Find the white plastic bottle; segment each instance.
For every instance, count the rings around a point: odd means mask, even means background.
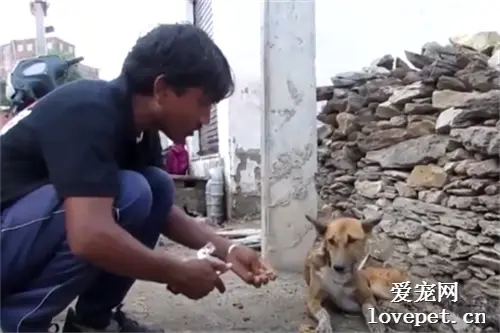
[[[218,225],[223,222],[224,212],[224,205],[223,201],[224,197],[224,183],[222,166],[217,166],[209,170],[210,179],[208,181],[206,185],[205,198],[206,202],[207,216],[210,220],[211,223]]]

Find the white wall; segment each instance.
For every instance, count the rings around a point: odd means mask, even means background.
[[[355,1],[335,0],[316,0],[316,49],[317,85],[330,85],[330,77],[339,72],[358,70],[372,62],[376,58],[388,53],[402,57],[405,49],[419,52],[424,42],[435,41],[445,44],[451,35],[488,30],[500,30],[498,15],[500,11],[500,1],[477,0],[472,4],[466,1],[461,2],[445,0],[437,1],[423,0],[410,6],[405,2],[393,0],[359,0]],[[219,122],[220,154],[223,160],[229,190],[228,207],[235,213],[258,213],[260,189],[259,175],[260,123],[260,14],[261,6],[260,1],[246,0],[231,1],[223,0],[213,0],[214,20],[214,38],[228,58],[236,77],[236,91],[233,97],[219,105]],[[201,174],[206,172],[208,161],[194,163],[194,172]]]
[[[209,168],[221,163],[224,167],[228,211],[229,215],[242,215],[250,213],[258,213],[260,190],[259,183],[255,181],[260,172],[260,111],[259,107],[260,65],[260,57],[259,21],[260,9],[259,2],[248,3],[242,1],[234,2],[213,0],[214,26],[214,39],[227,57],[235,73],[236,85],[235,94],[230,98],[218,104],[218,115],[219,155],[199,157],[197,153],[199,146],[197,134],[188,140],[191,158],[191,173],[198,176],[207,176]],[[240,18],[245,16],[254,18],[246,28],[241,27]],[[234,46],[241,44],[241,48]],[[188,1],[188,13],[190,5]]]
[[[222,165],[224,170],[226,193],[230,193],[228,186],[230,183],[228,179],[229,169],[229,165],[227,162],[227,158],[220,158],[223,157],[229,156],[228,139],[228,127],[227,123],[228,105],[228,101],[223,101],[217,105],[218,113],[218,126],[219,148],[219,153],[203,156],[198,155],[200,148],[199,132],[195,132],[193,136],[186,138],[190,159],[190,174],[195,176],[208,177],[210,168],[216,167]],[[193,0],[182,0],[184,3],[184,20],[191,22],[194,22]]]
[[[228,198],[229,209],[233,216],[256,214],[260,213],[260,85],[260,1],[235,1],[213,0],[214,7],[215,39],[225,54],[234,71],[236,88],[234,94],[227,102],[227,116],[223,118],[227,127],[227,141],[220,143],[227,146],[228,155],[225,161],[230,194]]]

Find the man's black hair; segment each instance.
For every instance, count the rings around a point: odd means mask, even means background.
[[[201,88],[212,103],[216,103],[231,95],[234,91],[234,83],[231,69],[227,60],[223,53],[205,31],[190,24],[161,24],[142,37],[138,39],[135,45],[126,57],[122,70],[123,75],[131,92],[146,95],[152,95],[154,82],[158,76],[163,75],[166,83],[177,93],[181,94],[188,88]]]

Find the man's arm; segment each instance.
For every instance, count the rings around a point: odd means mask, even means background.
[[[169,276],[173,276],[172,272],[176,272],[182,264],[179,260],[157,251],[153,251],[146,247],[115,222],[111,214],[113,198],[81,197],[70,197],[65,199],[66,219],[66,226],[69,245],[74,255],[88,261],[94,265],[114,274],[162,283],[170,283]]]
[[[38,131],[40,143],[51,181],[55,187],[60,197],[64,198],[67,236],[70,248],[74,254],[105,270],[119,275],[165,283],[169,283],[179,269],[181,262],[165,253],[156,252],[146,247],[115,222],[112,215],[114,199],[118,193],[119,186],[118,169],[114,159],[114,149],[116,116],[113,109],[107,109],[98,103],[88,103],[84,101],[76,105],[71,105],[71,112],[48,112],[39,116],[45,117]],[[67,107],[64,102],[59,108]]]
[[[206,245],[208,242],[212,242],[216,248],[214,256],[225,261],[229,246],[233,243],[227,239],[216,234],[215,230],[205,223],[197,221],[189,216],[180,208],[176,206],[173,206],[167,219],[162,232],[163,235],[178,243],[193,249],[199,249]]]

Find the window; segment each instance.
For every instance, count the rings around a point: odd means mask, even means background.
[[[48,50],[52,50],[53,48],[53,43],[52,42],[48,42],[47,44],[47,48]]]
[[[219,152],[218,131],[218,124],[217,109],[215,105],[211,111],[209,124],[203,125],[199,132],[200,140],[200,155],[214,154]],[[209,36],[213,37],[213,21],[212,0],[196,0],[194,3],[194,25],[206,31]]]
[[[17,44],[17,48],[16,46],[17,52],[23,52],[24,50],[24,45],[22,44]]]
[[[28,43],[27,46],[27,51],[31,52],[32,50],[33,52],[33,43]]]
[[[72,46],[68,46],[68,50],[70,54],[74,54],[74,47]]]

